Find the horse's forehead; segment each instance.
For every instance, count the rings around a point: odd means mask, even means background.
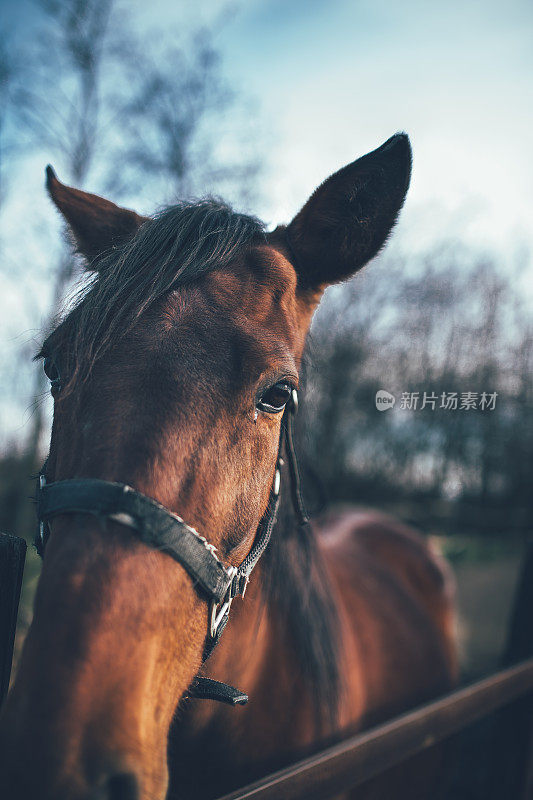
[[[282,253],[267,245],[258,245],[228,266],[206,273],[198,281],[179,287],[164,299],[162,304],[154,307],[151,318],[141,328],[155,348],[162,345],[167,353],[172,352],[166,343],[171,342],[175,354],[180,353],[179,363],[182,370],[208,371],[213,369],[214,364],[221,368],[215,373],[222,380],[230,378],[236,386],[247,380],[278,371],[297,376],[305,340],[306,326],[296,289],[297,281],[293,267]],[[162,325],[168,334],[157,339]]]
[[[161,332],[176,333],[183,329],[183,336],[193,339],[197,326],[204,345],[206,317],[214,341],[219,327],[219,345],[225,340],[231,341],[234,347],[239,340],[249,354],[254,353],[257,360],[278,361],[280,354],[292,355],[299,361],[305,335],[305,313],[296,293],[297,279],[293,267],[280,251],[266,244],[256,246],[248,253],[235,260],[230,266],[207,273],[196,283],[186,284],[166,296],[161,303],[154,304],[150,312],[141,318],[124,340],[125,352],[131,352],[130,337],[135,336],[138,346],[143,343],[148,349],[168,340]],[[52,350],[72,332],[78,310],[76,310],[49,336],[44,346]],[[113,353],[123,352],[119,346]]]
[[[293,329],[299,325],[299,311],[296,292],[297,280],[292,264],[279,252],[268,245],[256,246],[246,257],[235,262],[230,268],[223,270],[215,270],[206,277],[206,292],[216,306],[224,310],[229,317],[237,320],[246,319],[253,327],[262,325],[270,331],[282,333],[284,328],[289,337]]]

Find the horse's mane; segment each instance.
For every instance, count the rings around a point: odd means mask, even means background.
[[[340,635],[338,615],[330,589],[330,578],[326,573],[324,560],[319,548],[316,532],[311,525],[299,525],[292,506],[290,488],[287,474],[283,477],[280,507],[277,521],[271,541],[263,557],[262,571],[266,601],[277,605],[288,626],[288,640],[285,645],[292,648],[299,665],[305,688],[309,693],[314,706],[317,724],[335,726],[341,697],[341,677],[339,672],[340,654]]]
[[[132,239],[102,256],[89,267],[96,273],[91,283],[80,292],[77,302],[60,327],[65,326],[68,333],[62,342],[62,357],[66,362],[69,383],[62,388],[62,396],[79,381],[88,377],[96,360],[130,329],[148,307],[171,290],[190,283],[209,271],[224,267],[253,243],[265,239],[264,227],[257,219],[234,211],[227,205],[213,198],[195,202],[184,202],[168,207],[143,224]],[[290,639],[301,665],[302,675],[316,702],[317,715],[322,718],[335,715],[339,700],[338,641],[337,618],[314,533],[309,527],[299,528],[294,519],[290,502],[290,490],[286,485],[274,536],[264,557],[263,574],[267,599],[277,603],[287,620]]]

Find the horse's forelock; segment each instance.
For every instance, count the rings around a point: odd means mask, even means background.
[[[133,238],[120,247],[104,253],[94,262],[95,278],[80,291],[74,308],[70,310],[61,327],[65,334],[68,382],[62,389],[63,396],[67,395],[76,383],[88,377],[96,361],[132,328],[144,311],[168,292],[198,279],[208,272],[226,267],[256,241],[265,241],[264,227],[257,219],[234,211],[225,203],[212,199],[207,199],[195,202],[182,202],[164,209],[142,225]]]

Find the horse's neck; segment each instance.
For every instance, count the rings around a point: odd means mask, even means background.
[[[249,695],[249,704],[243,709],[232,709],[219,703],[199,700],[185,705],[184,727],[181,734],[189,747],[195,742],[209,742],[209,746],[226,747],[228,737],[236,736],[241,743],[239,758],[257,760],[259,752],[268,767],[274,768],[278,762],[269,763],[269,759],[285,751],[296,757],[316,739],[317,733],[314,717],[312,697],[308,694],[297,649],[292,641],[287,617],[265,595],[263,576],[257,567],[244,600],[234,600],[229,622],[220,643],[204,667],[205,675],[235,686]],[[272,731],[273,724],[277,730],[284,730],[283,743]],[[222,744],[220,740],[221,732],[225,732]]]
[[[293,547],[289,552],[287,545],[294,524],[294,520],[287,475],[284,476],[281,501],[277,516],[278,520],[268,549],[258,563],[251,577],[245,598],[237,597],[233,603],[228,623],[220,643],[206,665],[207,673],[216,679],[231,683],[246,692],[253,698],[255,686],[264,681],[264,675],[275,667],[275,671],[290,669],[294,673],[297,669],[298,651],[291,644],[291,625],[290,610],[285,602],[287,598],[284,586],[291,581],[286,575],[291,573],[295,555]]]
[[[236,686],[253,697],[254,689],[273,658],[279,664],[288,659],[288,655],[280,644],[287,634],[287,626],[276,609],[266,600],[264,586],[264,580],[260,564],[254,573],[244,599],[239,597],[233,603],[229,621],[220,643],[206,665],[206,673],[210,676]]]
[[[312,529],[300,527],[294,517],[287,474],[285,475],[277,524],[270,544],[253,574],[245,598],[236,598],[231,609],[230,618],[220,643],[204,667],[205,675],[235,686],[249,695],[249,704],[244,712],[207,701],[192,701],[188,715],[194,731],[207,730],[224,720],[223,727],[246,724],[245,720],[261,718],[270,727],[273,720],[294,735],[297,744],[311,742],[325,727],[330,730],[330,722],[324,721],[338,705],[341,658],[337,611],[320,547]],[[250,736],[257,738],[252,730]]]
[[[321,566],[322,558],[312,530],[297,530],[290,514],[281,516],[269,550],[262,559],[253,575],[245,598],[234,601],[227,627],[220,643],[205,666],[206,675],[235,686],[250,696],[246,717],[265,715],[269,719],[284,720],[295,736],[297,744],[307,744],[321,732],[330,728],[329,712],[335,708],[337,702],[340,659],[336,611],[327,587],[327,577]],[[195,704],[194,715],[198,722],[207,725],[219,718],[220,709],[213,703]],[[238,708],[232,714],[239,715]]]

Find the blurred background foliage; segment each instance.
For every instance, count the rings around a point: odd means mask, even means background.
[[[374,262],[346,285],[329,289],[313,323],[306,363],[298,430],[309,504],[316,511],[335,504],[354,503],[381,507],[424,530],[455,564],[459,585],[465,675],[478,674],[495,665],[504,643],[506,622],[521,556],[531,535],[533,438],[532,389],[533,330],[527,295],[520,289],[530,264],[527,250],[519,250],[513,264],[502,265],[499,253],[449,236],[411,253],[398,236]],[[232,22],[223,8],[212,27],[184,26],[168,46],[160,19],[161,37],[145,37],[131,18],[131,7],[108,0],[38,0],[30,34],[21,40],[8,32],[0,48],[0,275],[5,303],[12,303],[2,356],[0,482],[0,529],[33,539],[32,480],[46,454],[51,416],[47,385],[40,366],[30,362],[44,331],[50,328],[82,275],[66,241],[34,211],[31,197],[6,213],[18,184],[20,165],[49,154],[62,180],[132,206],[140,196],[166,204],[174,199],[212,193],[228,197],[241,209],[253,211],[268,164],[264,124],[249,98],[227,79],[214,30]],[[468,392],[498,393],[494,410],[401,409],[402,392]],[[31,618],[31,601],[40,566],[34,552],[29,554],[21,615],[21,638]],[[376,409],[375,396],[380,388],[396,395],[396,407],[383,413]],[[24,425],[14,423],[30,399]],[[22,239],[25,262],[19,262]]]
[[[310,387],[304,396],[305,414],[303,444],[308,460],[320,473],[327,499],[337,501],[355,500],[404,507],[403,515],[450,534],[458,530],[491,533],[525,532],[531,519],[532,501],[530,478],[533,464],[533,420],[530,413],[532,401],[533,332],[528,304],[515,290],[513,276],[503,274],[497,262],[489,256],[465,250],[458,242],[448,242],[424,254],[417,262],[392,249],[345,286],[331,288],[313,323],[306,377]],[[378,390],[387,390],[396,397],[395,408],[380,412],[373,401]],[[417,409],[401,408],[401,398],[404,393],[419,393]],[[442,395],[456,392],[459,398],[458,408],[442,408]],[[461,409],[461,393],[473,392],[477,408]],[[480,408],[481,393],[496,393],[494,408]],[[423,393],[438,399],[423,408]]]

